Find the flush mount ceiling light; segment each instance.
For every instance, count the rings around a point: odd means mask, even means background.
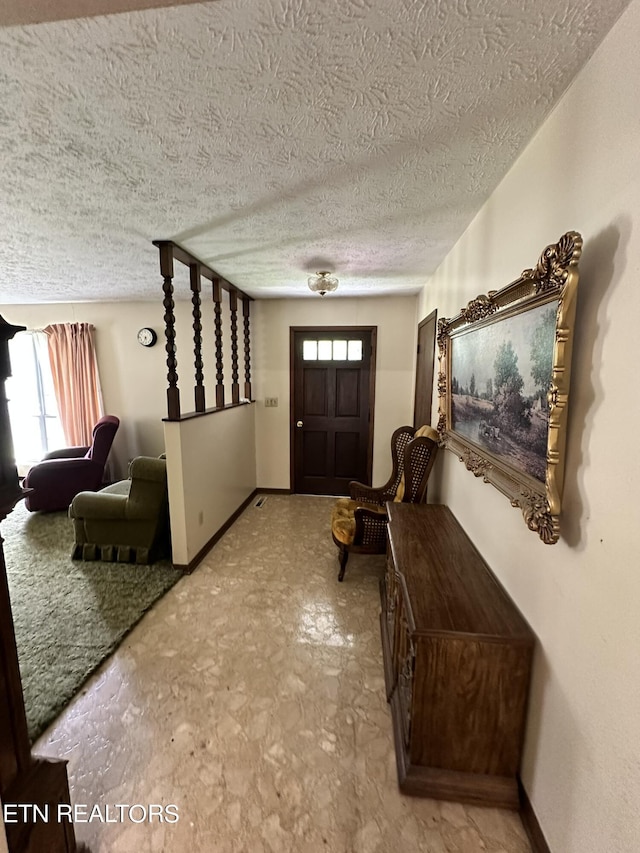
[[[338,279],[328,271],[320,271],[308,278],[308,285],[310,290],[323,296],[328,292],[332,292],[336,290],[338,286]]]

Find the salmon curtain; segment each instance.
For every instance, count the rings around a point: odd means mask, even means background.
[[[93,427],[104,413],[101,389],[93,339],[94,327],[88,323],[51,324],[43,330],[47,336],[50,361],[56,397],[65,438],[69,446],[91,446]]]

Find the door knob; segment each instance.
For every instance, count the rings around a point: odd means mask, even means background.
[[[298,428],[302,428],[303,426],[303,422],[302,420],[298,420],[296,423],[296,427]]]

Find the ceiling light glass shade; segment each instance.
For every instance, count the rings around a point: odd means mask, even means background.
[[[308,278],[308,285],[310,290],[323,296],[328,292],[332,292],[336,290],[338,286],[338,279],[329,272],[327,271],[321,271]]]

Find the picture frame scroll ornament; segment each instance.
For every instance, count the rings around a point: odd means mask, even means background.
[[[438,378],[439,412],[438,428],[443,446],[456,454],[470,472],[499,489],[522,514],[526,525],[548,545],[559,540],[563,485],[571,361],[582,236],[572,230],[544,249],[535,267],[523,271],[519,278],[501,289],[477,296],[453,318],[438,321],[439,374]]]

